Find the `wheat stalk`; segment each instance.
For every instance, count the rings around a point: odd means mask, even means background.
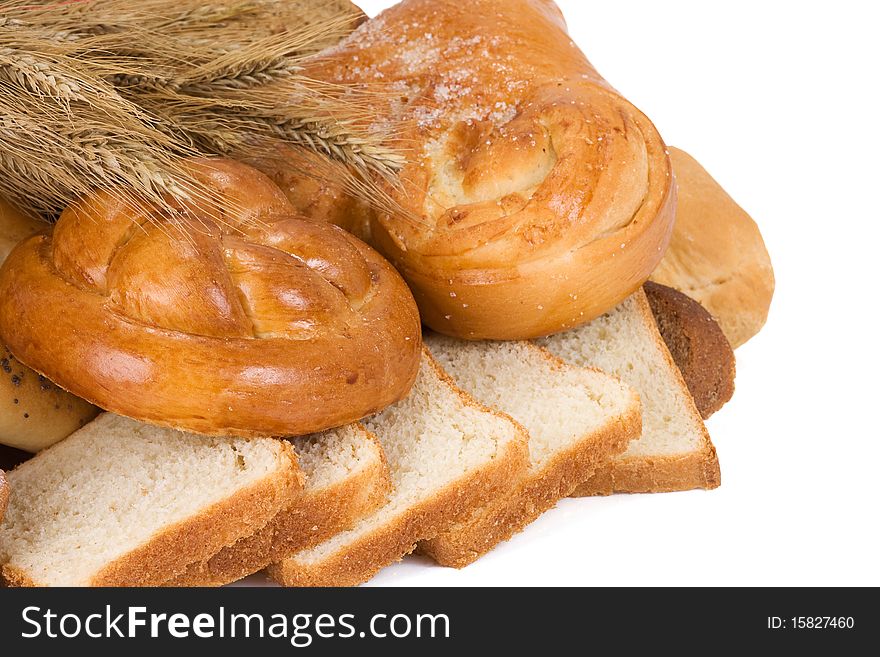
[[[99,188],[134,197],[174,214],[183,200],[195,198],[218,202],[189,175],[183,159],[194,155],[227,154],[243,157],[274,153],[285,144],[299,144],[349,167],[342,180],[363,197],[385,203],[381,189],[371,181],[376,174],[390,179],[401,166],[402,156],[387,144],[390,136],[367,131],[368,107],[379,97],[367,91],[352,95],[350,89],[321,86],[300,76],[302,59],[337,40],[352,28],[352,17],[339,9],[343,4],[318,0],[221,0],[208,5],[192,0],[100,0],[40,5],[31,0],[0,0],[0,191],[21,205],[52,215],[75,198]]]

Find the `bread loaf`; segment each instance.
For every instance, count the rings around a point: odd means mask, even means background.
[[[694,402],[702,417],[706,419],[723,406],[734,395],[735,359],[734,352],[717,322],[699,303],[682,293],[668,287],[650,281],[643,287],[660,333],[693,398]]]
[[[371,243],[392,261],[411,286],[425,323],[439,332],[467,339],[518,339],[545,335],[579,325],[610,309],[642,285],[662,257],[673,225],[674,187],[665,145],[651,122],[605,82],[571,41],[557,7],[548,0],[405,0],[365,24],[307,68],[307,74],[331,83],[382,85],[390,91],[387,105],[376,106],[377,120],[402,125],[401,140],[409,156],[398,186],[388,190],[405,212],[376,214],[370,223]]]
[[[108,410],[148,422],[210,435],[275,436],[301,435],[343,425],[377,411],[407,394],[418,369],[421,326],[413,298],[398,274],[376,252],[341,229],[297,217],[278,187],[254,169],[230,161],[193,162],[194,173],[216,189],[225,206],[221,217],[211,208],[189,207],[190,218],[173,224],[159,214],[127,206],[109,193],[98,193],[66,209],[52,233],[31,237],[14,250],[0,273],[0,334],[16,357],[68,390]]]
[[[593,476],[576,489],[575,495],[604,495],[615,493],[667,492],[699,488],[715,489],[720,483],[720,472],[716,451],[692,398],[660,335],[644,293],[640,291],[615,309],[583,327],[538,341],[554,354],[575,365],[597,367],[606,372],[615,375],[638,391],[642,404],[642,434],[624,453],[611,459],[597,470]]]
[[[93,419],[99,411],[95,406],[63,390],[44,377],[19,362],[6,347],[0,345],[0,417],[0,443],[30,452],[35,453],[63,439]]]
[[[297,459],[304,478],[304,490],[264,527],[203,561],[190,564],[185,572],[164,584],[172,586],[219,586],[238,580],[294,553],[314,546],[351,527],[357,522],[386,503],[391,487],[386,460],[378,439],[362,426],[355,424],[325,432],[296,442]]]
[[[457,385],[485,404],[508,414],[522,425],[529,435],[530,466],[510,493],[472,511],[467,518],[421,544],[420,549],[442,565],[464,567],[530,524],[593,474],[597,467],[626,450],[631,440],[636,439],[641,433],[640,407],[637,393],[617,379],[597,370],[570,366],[529,342],[469,342],[432,334],[426,337],[426,344]]]
[[[417,542],[434,536],[491,500],[507,495],[525,470],[528,458],[526,439],[521,427],[505,415],[488,409],[454,386],[448,376],[426,352],[418,379],[409,397],[366,421],[365,425],[379,437],[388,461],[393,487],[388,503],[347,531],[343,532],[312,548],[293,555],[267,570],[273,579],[286,586],[351,586],[367,581],[382,568],[401,559],[413,550]]]
[[[96,416],[99,411],[94,406],[64,391],[19,362],[4,345],[0,344],[0,444],[22,449],[34,453],[64,438]],[[49,224],[24,215],[0,197],[0,265],[5,260],[8,254],[18,242],[38,232],[48,230]]]
[[[732,346],[736,348],[754,336],[766,321],[775,286],[775,281],[771,261],[756,223],[723,189],[695,159],[679,149],[669,149],[679,189],[679,199],[674,230],[669,250],[652,276],[653,280],[681,291],[696,300],[716,318]]]
[[[19,586],[138,586],[158,584],[180,574],[191,561],[203,559],[261,528],[297,495],[303,482],[290,444],[280,440],[207,437],[180,433],[105,413],[68,438],[46,450],[8,474],[12,492],[7,512],[0,526],[0,573],[5,584]]]

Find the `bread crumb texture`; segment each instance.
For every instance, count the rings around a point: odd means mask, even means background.
[[[85,586],[99,570],[146,544],[170,526],[184,522],[276,472],[286,459],[285,443],[270,439],[254,440],[198,436],[144,424],[112,414],[104,414],[68,438],[8,474],[11,492],[8,510],[0,526],[0,564],[25,574],[34,585]]]

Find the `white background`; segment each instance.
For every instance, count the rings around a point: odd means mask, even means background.
[[[774,264],[778,287],[765,331],[737,351],[737,389],[733,400],[707,423],[721,461],[722,485],[718,491],[565,500],[522,533],[463,571],[440,568],[416,557],[384,570],[373,585],[880,585],[878,486],[880,443],[877,414],[880,373],[876,274],[880,252],[880,163],[880,46],[875,2],[801,2],[740,0],[735,3],[686,1],[572,0],[560,2],[574,40],[611,83],[652,118],[668,143],[689,150],[759,222]],[[392,2],[364,1],[359,4],[372,16]]]

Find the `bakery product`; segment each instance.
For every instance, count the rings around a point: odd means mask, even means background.
[[[732,346],[736,348],[756,334],[766,321],[775,285],[773,269],[759,229],[754,221],[724,190],[695,159],[683,151],[674,148],[670,151],[679,191],[679,199],[675,227],[668,252],[652,276],[653,280],[681,291],[698,301],[717,319]]]
[[[209,435],[290,436],[311,433],[352,422],[401,398],[410,389],[418,368],[421,325],[411,294],[395,270],[372,249],[339,228],[299,218],[275,185],[258,171],[233,161],[194,161],[193,171],[219,193],[221,211],[194,206],[176,222],[126,205],[108,193],[98,193],[66,209],[52,233],[31,237],[14,250],[0,273],[0,335],[17,358],[68,390],[108,410],[140,420]]]
[[[387,105],[376,107],[377,121],[392,121],[409,156],[399,185],[387,189],[403,212],[378,212],[370,226],[370,242],[393,262],[411,286],[425,323],[439,332],[468,339],[518,339],[544,335],[579,325],[615,306],[644,282],[662,257],[672,229],[674,190],[666,147],[651,122],[607,84],[571,42],[558,9],[548,0],[405,0],[365,24],[307,68],[306,74],[328,82],[385,86],[389,91]]]
[[[18,361],[5,346],[0,345],[0,444],[35,453],[63,439],[93,419],[100,412],[95,406],[65,391]]]
[[[731,399],[734,391],[735,367],[735,356],[732,348],[717,322],[698,302],[672,288],[648,281],[643,287],[660,333],[694,400],[695,405],[705,420]]]
[[[519,425],[503,414],[487,409],[453,385],[447,375],[426,352],[419,377],[409,397],[365,422],[366,426],[380,438],[387,457],[394,489],[387,504],[349,530],[341,533],[313,548],[298,553],[269,568],[269,575],[284,586],[337,586],[356,585],[368,580],[383,567],[401,559],[413,549],[418,541],[432,537],[466,515],[470,510],[510,491],[528,463],[526,435]]]
[[[597,370],[570,366],[528,342],[468,342],[435,334],[426,336],[426,345],[458,386],[489,406],[501,410],[520,422],[529,434],[530,466],[511,492],[473,511],[467,518],[420,545],[420,549],[442,565],[464,567],[532,522],[590,477],[600,464],[626,450],[631,440],[638,438],[642,429],[638,393],[617,379]]]
[[[96,416],[99,411],[94,406],[62,390],[16,360],[5,346],[0,343],[0,444],[36,452],[64,438]],[[34,234],[48,229],[48,224],[23,214],[0,197],[0,264],[4,261],[8,254],[17,243]]]
[[[0,573],[5,584],[22,586],[133,586],[157,584],[178,574],[194,559],[205,558],[262,527],[285,506],[302,485],[291,444],[278,440],[205,437],[184,434],[105,413],[82,429],[9,473],[10,484],[14,492],[0,528]]]
[[[208,559],[188,566],[186,571],[166,584],[173,586],[219,586],[238,580],[294,553],[318,544],[334,535],[351,527],[359,520],[386,503],[391,487],[386,460],[378,439],[361,425],[353,424],[297,441],[295,447],[299,465],[304,477],[303,492],[264,527],[253,534],[222,550]]]
[[[596,473],[576,489],[575,495],[605,495],[618,492],[662,492],[717,487],[720,483],[720,471],[716,452],[691,396],[660,335],[644,292],[640,291],[613,310],[583,327],[538,341],[543,346],[566,361],[583,366],[593,366],[618,377],[638,391],[642,404],[642,435],[623,453],[597,469]]]
[[[0,470],[0,521],[1,523],[8,503],[8,487],[3,470]]]

